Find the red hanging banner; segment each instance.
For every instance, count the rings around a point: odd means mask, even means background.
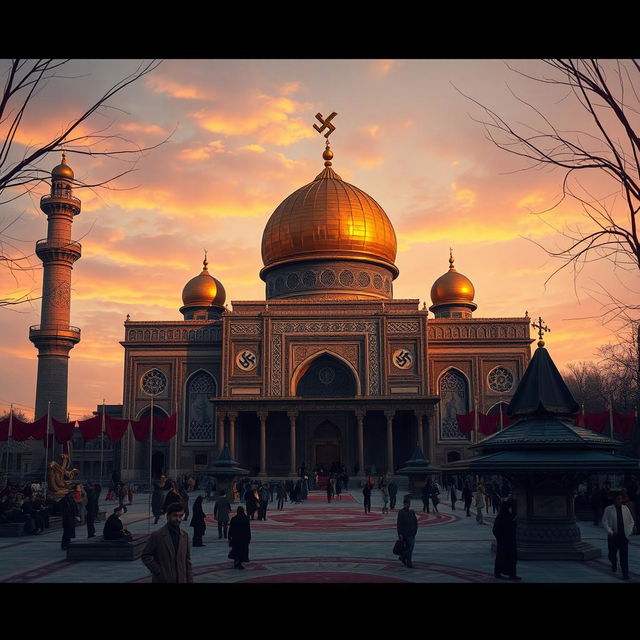
[[[458,423],[458,426],[462,434],[466,435],[470,433],[474,430],[475,424],[475,411],[471,411],[470,413],[466,414],[456,414],[456,418]]]
[[[36,421],[32,422],[32,437],[37,440],[44,440],[47,432],[48,422],[48,417],[46,413]]]
[[[67,443],[72,437],[76,422],[77,421],[65,422],[59,422],[53,418],[52,419],[53,432],[54,432],[56,441],[61,444]]]
[[[487,415],[479,412],[479,430],[482,434],[486,435],[490,435],[498,431],[499,425],[500,415],[498,414]]]
[[[17,441],[23,441],[28,439],[31,435],[33,431],[33,423],[28,423],[21,420],[13,416],[12,423],[12,438]]]
[[[8,440],[9,426],[9,418],[4,419],[0,421],[0,442],[4,442]]]
[[[635,415],[633,413],[629,414],[621,414],[613,411],[613,423],[614,431],[619,434],[624,436],[628,436],[634,428],[636,419]]]
[[[177,414],[174,414],[167,418],[154,418],[154,422],[153,437],[156,442],[164,442],[168,441],[176,435],[177,427],[176,429],[177,421]]]
[[[503,412],[502,419],[503,429],[514,424],[516,420],[510,416]],[[500,424],[499,419],[499,415],[498,418],[498,427]]]
[[[586,413],[584,416],[585,427],[597,433],[603,433],[609,426],[609,411],[602,411],[604,412],[592,413]]]
[[[78,425],[83,438],[85,442],[93,440],[100,435],[102,421],[102,417],[99,415],[83,421],[78,421]]]
[[[111,417],[108,415],[105,416],[105,427],[107,435],[112,442],[117,442],[122,439],[130,422],[128,419],[120,419]]]
[[[142,442],[149,438],[151,427],[151,418],[152,417],[148,416],[138,421],[131,421],[131,425],[134,435],[135,441]],[[154,437],[155,435],[156,425],[159,419],[154,417]]]

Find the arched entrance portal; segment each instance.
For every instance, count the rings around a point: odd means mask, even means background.
[[[357,382],[353,373],[347,365],[334,356],[328,354],[324,354],[314,359],[309,365],[307,370],[298,381],[296,388],[296,395],[304,397],[354,397],[357,393]]]
[[[336,463],[341,463],[341,443],[341,431],[338,426],[329,420],[324,420],[315,429],[313,433],[313,444],[312,449],[314,457],[313,464],[313,468],[322,466],[326,472]]]
[[[307,467],[313,469],[321,467],[327,472],[336,464],[351,464],[348,447],[351,440],[348,434],[352,419],[352,412],[334,411],[330,412],[310,411],[301,416],[299,423],[304,431],[306,440],[304,460]],[[323,352],[309,362],[299,371],[300,375],[295,386],[295,394],[300,397],[315,398],[335,398],[356,397],[359,393],[359,385],[356,372],[345,362],[330,353]]]

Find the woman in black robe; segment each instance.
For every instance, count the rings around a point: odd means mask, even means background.
[[[75,526],[79,523],[80,519],[78,507],[76,502],[72,496],[71,492],[68,492],[60,502],[60,512],[62,516],[63,528],[63,535],[61,543],[61,549],[66,550],[70,543],[71,539],[76,537],[75,532]]]
[[[494,569],[494,576],[499,579],[521,580],[516,573],[517,552],[516,539],[516,520],[514,515],[508,502],[504,502],[501,506],[500,511],[494,522],[493,533],[496,538],[496,555]],[[506,574],[507,577],[501,574]]]
[[[151,506],[153,515],[155,519],[154,524],[157,524],[161,515],[164,513],[164,505],[165,497],[164,492],[158,483],[154,483],[153,487],[153,491],[151,501]]]
[[[193,508],[193,513],[190,526],[194,528],[193,539],[193,547],[200,547],[205,546],[202,541],[206,529],[205,516],[202,505],[203,497],[199,496],[194,503]]]
[[[249,545],[251,538],[250,521],[241,505],[237,507],[237,515],[231,519],[228,532],[228,539],[231,550],[228,557],[234,560],[234,568],[239,569],[244,569],[242,562],[249,562]]]

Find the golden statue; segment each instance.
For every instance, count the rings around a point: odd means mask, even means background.
[[[49,463],[48,480],[49,493],[54,500],[62,498],[71,491],[73,481],[78,475],[78,469],[70,468],[70,459],[68,454],[61,454],[62,461],[61,465],[54,461]]]

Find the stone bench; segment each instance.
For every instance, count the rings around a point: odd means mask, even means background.
[[[107,541],[101,536],[85,540],[74,540],[68,545],[66,560],[81,561],[128,561],[135,560],[140,558],[150,536],[147,534],[133,534],[132,541]]]
[[[24,532],[26,522],[12,522],[10,523],[6,523],[0,524],[0,537],[17,537],[25,535]]]

